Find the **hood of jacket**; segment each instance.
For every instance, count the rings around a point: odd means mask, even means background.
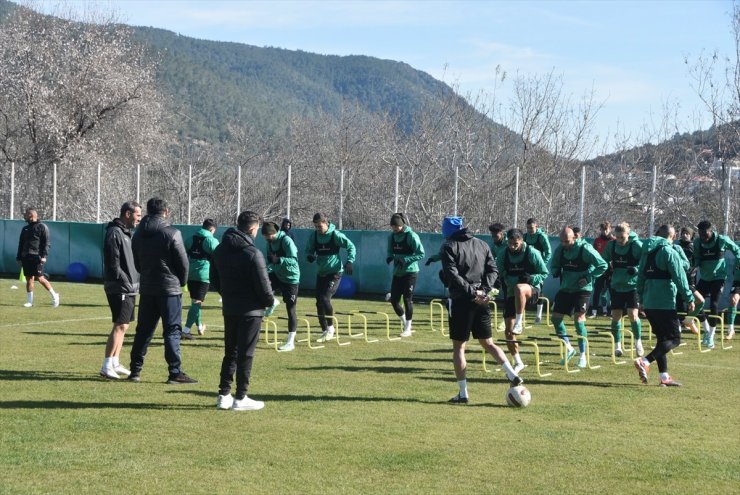
[[[136,230],[144,237],[151,237],[170,226],[170,223],[163,217],[159,215],[146,215],[141,221]]]
[[[467,228],[464,228],[459,230],[454,233],[448,238],[449,240],[462,241],[466,241],[472,239],[474,236],[470,234]]]
[[[643,242],[643,251],[646,253],[651,253],[664,246],[670,246],[671,244],[667,239],[659,236],[655,236],[647,239]]]
[[[285,217],[287,218],[283,218],[281,223],[280,228],[281,231],[288,230],[287,226],[289,223],[291,227],[289,228],[292,228],[292,222],[289,218]]]
[[[327,241],[327,240],[336,229],[335,225],[332,223],[328,223],[328,227],[327,231],[323,234],[319,234],[316,230],[317,238],[322,241]]]
[[[247,234],[239,230],[232,227],[225,232],[222,238],[221,244],[223,248],[231,252],[241,251],[254,244],[254,240]]]
[[[113,220],[106,225],[106,230],[110,228],[115,227],[120,228],[126,235],[130,235],[131,234],[131,230],[119,219],[121,218],[114,218]]]

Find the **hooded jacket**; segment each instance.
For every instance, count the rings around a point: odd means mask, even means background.
[[[418,261],[422,260],[425,255],[425,251],[417,233],[416,233],[407,225],[400,234],[390,233],[387,250],[387,256],[393,258],[394,270],[392,275],[398,277],[411,273],[415,273],[419,272]]]
[[[462,229],[451,235],[442,246],[441,255],[444,275],[447,281],[450,295],[453,299],[475,299],[476,290],[482,290],[488,293],[493,287],[498,277],[498,272],[495,260],[487,243],[471,235],[467,229]]]
[[[282,283],[294,285],[299,284],[300,280],[300,270],[298,262],[298,251],[296,246],[292,239],[286,232],[281,230],[277,232],[275,239],[267,244],[266,250],[267,254],[268,271],[272,272]],[[279,262],[275,264],[271,263],[270,256],[272,254],[279,256]]]
[[[341,259],[338,253],[338,248],[345,248],[347,255],[347,262],[354,263],[356,254],[356,249],[353,243],[342,233],[335,228],[334,224],[329,223],[328,228],[326,233],[320,234],[316,231],[309,234],[305,252],[308,255],[318,255],[316,260],[318,269],[317,274],[320,276],[324,276],[337,273],[343,273],[343,268]],[[337,254],[321,254],[321,249],[325,249],[337,248]]]
[[[603,259],[610,264],[612,269],[611,288],[618,292],[628,292],[635,290],[637,282],[637,269],[639,265],[642,249],[642,243],[635,232],[631,231],[625,246],[620,245],[616,239],[608,242],[602,254]]]
[[[180,231],[170,225],[166,219],[159,215],[147,215],[141,221],[133,236],[132,245],[135,267],[140,274],[140,291],[141,295],[160,296],[182,295],[182,287],[186,284],[188,275],[188,259]]]
[[[594,247],[581,239],[576,239],[572,248],[564,250],[562,245],[557,247],[552,257],[550,273],[561,280],[560,290],[569,293],[589,292],[593,291],[593,282],[607,270],[608,265]],[[584,277],[587,285],[581,286],[577,282]]]
[[[200,228],[195,234],[185,241],[186,252],[188,253],[189,261],[189,273],[188,280],[204,282],[209,283],[209,269],[210,265],[209,258],[217,247],[219,242],[208,229]],[[204,258],[197,258],[193,256],[192,249],[193,245],[196,241],[195,237],[200,237],[197,241],[201,244],[201,248],[206,257]]]
[[[523,232],[523,239],[527,245],[533,247],[539,251],[546,265],[549,263],[552,255],[552,249],[548,237],[542,228],[537,228],[535,233],[531,234],[527,232]]]
[[[704,243],[699,236],[694,241],[694,254],[693,265],[699,268],[701,280],[707,281],[724,280],[727,276],[727,268],[724,256],[724,252],[729,249],[734,255],[736,260],[740,258],[740,248],[731,240],[726,236],[713,232],[711,241]]]
[[[507,247],[496,260],[497,267],[501,278],[503,278],[506,289],[506,298],[512,298],[515,294],[515,287],[519,283],[519,278],[523,275],[527,275],[531,278],[527,283],[535,287],[540,287],[548,275],[548,269],[539,251],[523,241],[521,250],[515,254]]]
[[[669,241],[662,237],[651,237],[644,241],[638,271],[637,292],[645,309],[676,310],[675,300],[678,292],[687,303],[695,300],[687,280],[680,256]],[[650,268],[649,257],[654,254],[655,265],[654,269],[665,273],[664,278],[652,278],[647,272]]]
[[[280,231],[283,231],[294,243],[295,241],[295,235],[292,230],[292,222],[289,217],[288,219],[287,217],[282,219],[280,227]],[[287,226],[290,225],[290,227]]]
[[[220,294],[223,300],[222,314],[228,316],[262,316],[265,308],[273,305],[274,299],[264,258],[261,252],[257,249],[251,236],[235,228],[229,228],[224,234],[221,242],[212,255],[212,261],[210,267],[210,276],[211,284]]]
[[[103,272],[104,288],[106,294],[114,295],[118,294],[133,295],[139,292],[139,274],[135,267],[132,245],[132,231],[118,218],[114,218],[106,227],[104,242],[103,258],[104,268]]]

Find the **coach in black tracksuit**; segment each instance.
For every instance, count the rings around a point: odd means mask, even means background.
[[[46,262],[50,247],[50,239],[48,227],[40,221],[36,210],[29,208],[24,212],[24,218],[28,224],[24,226],[20,234],[16,260],[18,265],[22,267],[26,279],[27,301],[24,306],[30,308],[33,304],[34,279],[37,279],[42,286],[49,291],[52,299],[52,306],[57,307],[59,303],[59,297],[43,274],[43,269]]]
[[[166,201],[158,198],[151,198],[147,203],[147,215],[142,220],[132,239],[132,246],[136,270],[140,273],[140,296],[138,320],[135,336],[131,351],[131,373],[128,380],[139,381],[140,375],[147,349],[160,318],[163,324],[164,354],[168,364],[169,376],[167,384],[181,384],[198,383],[186,375],[181,368],[180,337],[182,326],[182,287],[187,283],[189,262],[180,231],[171,226],[167,219],[169,212]]]
[[[468,404],[466,374],[465,345],[471,334],[478,340],[480,344],[504,369],[511,384],[518,385],[524,382],[514,371],[501,348],[494,344],[492,339],[490,301],[488,294],[493,287],[498,275],[496,264],[490,249],[484,241],[476,238],[463,227],[461,217],[445,217],[442,226],[442,233],[446,240],[440,253],[445,277],[448,282],[448,287],[451,299],[449,314],[450,337],[453,342],[453,362],[460,392],[448,402],[456,404]]]

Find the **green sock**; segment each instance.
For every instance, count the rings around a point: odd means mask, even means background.
[[[189,308],[186,321],[185,328],[190,328],[196,323],[197,313],[199,312],[200,306],[194,303]]]
[[[614,337],[616,345],[617,344],[621,343],[622,339],[622,324],[621,319],[616,321],[612,320],[611,325],[611,332]]]
[[[733,326],[734,327],[735,320],[737,315],[737,306],[734,306],[730,308],[729,315],[729,322],[728,320],[729,325]]]
[[[641,336],[642,330],[641,320],[638,319],[638,320],[631,322],[631,327],[634,337],[635,340],[641,340]]]
[[[197,305],[193,305],[196,307],[195,312],[195,323],[199,326],[203,325],[202,324],[202,317],[201,304],[195,304]]]
[[[586,352],[587,335],[587,331],[586,327],[585,322],[581,321],[576,321],[575,323],[576,333],[580,336],[585,338],[579,338],[578,344],[579,350],[582,354]]]
[[[556,333],[565,343],[569,345],[569,339],[566,332],[566,327],[562,319],[558,320],[551,318],[551,320],[555,328]]]

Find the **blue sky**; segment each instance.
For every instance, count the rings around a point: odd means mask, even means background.
[[[462,93],[493,90],[497,64],[510,74],[543,74],[552,70],[563,75],[566,91],[577,97],[593,86],[598,99],[605,102],[597,121],[596,132],[604,137],[619,127],[634,134],[644,123],[660,118],[664,104],[678,102],[679,132],[708,127],[711,122],[692,89],[684,60],[717,49],[728,56],[734,50],[730,24],[731,0],[675,1],[424,1],[256,1],[110,0],[99,5],[116,9],[127,24],[159,27],[198,38],[295,49],[324,54],[360,54],[401,61],[449,83],[458,83]],[[499,95],[506,99],[511,85],[505,83]]]

